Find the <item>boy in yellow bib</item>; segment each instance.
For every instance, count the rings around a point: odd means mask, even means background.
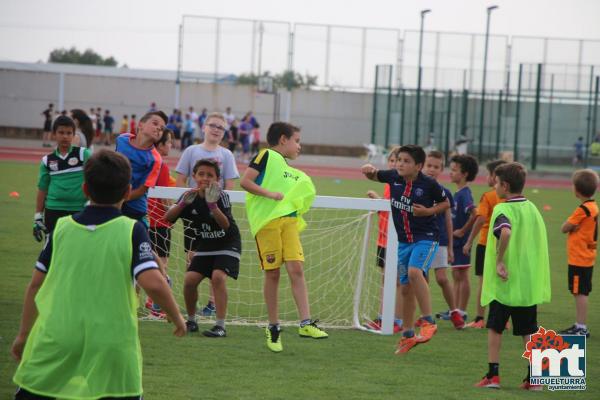
[[[264,149],[252,159],[239,184],[247,191],[246,208],[251,231],[256,241],[262,269],[265,271],[264,294],[270,325],[266,328],[267,346],[271,351],[282,352],[281,331],[278,318],[278,290],[281,264],[285,262],[291,284],[292,292],[300,318],[299,336],[318,339],[327,338],[328,334],[318,327],[315,320],[311,320],[306,284],[303,271],[304,256],[298,233],[307,225],[301,216],[308,211],[315,197],[316,190],[310,178],[301,171],[288,165],[286,159],[296,159],[300,151],[300,129],[286,122],[275,122],[269,128],[267,135],[268,149]]]

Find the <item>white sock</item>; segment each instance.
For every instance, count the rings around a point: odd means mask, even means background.
[[[587,328],[586,324],[575,323],[576,328],[583,329],[587,329]]]

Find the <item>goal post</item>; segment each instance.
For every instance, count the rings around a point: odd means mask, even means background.
[[[306,257],[305,272],[313,317],[320,318],[324,326],[364,329],[363,324],[379,312],[380,301],[382,305],[382,334],[392,334],[395,308],[397,268],[385,268],[382,292],[380,268],[375,266],[376,254],[376,240],[378,232],[377,211],[390,211],[390,202],[386,200],[329,196],[317,196],[310,210],[306,215],[307,229],[300,234]],[[235,218],[242,236],[243,255],[240,265],[240,276],[238,280],[228,282],[229,293],[228,320],[234,323],[263,323],[266,317],[266,308],[262,299],[262,274],[259,267],[254,240],[249,231],[245,211],[245,191],[227,191],[231,201]],[[181,245],[182,230],[180,221],[173,227],[171,256],[169,262],[169,273],[174,283],[173,290],[178,303],[182,306],[181,291],[182,277],[185,271],[186,258]],[[295,323],[297,317],[289,289],[283,286],[288,284],[282,276],[279,293],[282,323]],[[155,187],[148,192],[150,198],[177,200],[189,188]],[[395,251],[386,251],[386,265],[397,265],[397,237],[392,221],[388,225],[388,248]],[[204,300],[202,291],[199,298],[199,309]],[[178,249],[173,249],[173,245],[177,245]]]

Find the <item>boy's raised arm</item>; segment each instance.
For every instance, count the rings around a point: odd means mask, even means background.
[[[378,181],[377,176],[378,169],[372,165],[370,164],[366,164],[361,167],[361,171],[369,180]]]

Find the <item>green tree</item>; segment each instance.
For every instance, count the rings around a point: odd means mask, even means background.
[[[118,62],[114,57],[103,58],[103,57],[91,49],[87,49],[82,53],[78,51],[75,47],[68,49],[62,48],[53,50],[49,55],[48,62],[53,63],[70,63],[77,64],[94,65],[117,66]]]

